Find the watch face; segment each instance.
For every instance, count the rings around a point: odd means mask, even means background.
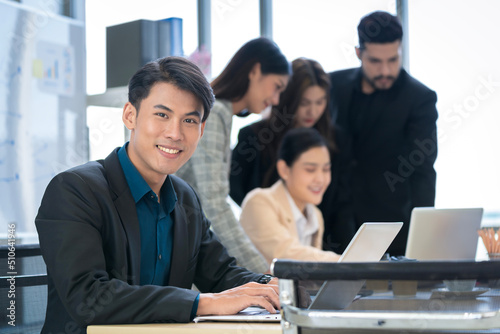
[[[267,284],[271,279],[272,281],[272,276],[268,275],[263,275],[258,281],[258,283],[263,284]]]

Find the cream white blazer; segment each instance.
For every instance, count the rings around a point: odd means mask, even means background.
[[[315,207],[314,211],[317,216],[318,224],[318,230],[313,236],[311,246],[302,245],[299,240],[297,229],[291,208],[288,200],[284,183],[280,180],[269,188],[257,188],[251,191],[245,198],[242,204],[242,210],[240,218],[240,222],[243,228],[254,244],[270,265],[274,258],[302,260],[303,261],[330,261],[335,262],[339,260],[339,255],[330,251],[322,251],[322,240],[324,229],[324,223],[322,215],[319,209]]]

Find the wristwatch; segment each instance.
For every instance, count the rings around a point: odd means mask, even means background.
[[[266,284],[270,282],[274,277],[271,275],[265,274],[261,276],[257,281],[257,283],[264,284]]]

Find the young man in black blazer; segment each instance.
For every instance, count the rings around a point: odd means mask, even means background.
[[[364,222],[385,221],[401,221],[405,223],[403,228],[388,250],[392,255],[404,255],[411,211],[414,207],[433,206],[435,197],[436,173],[433,166],[437,155],[436,121],[438,114],[435,106],[437,99],[436,93],[409,75],[401,66],[401,44],[403,33],[401,25],[397,17],[384,12],[374,12],[362,18],[358,27],[359,46],[355,51],[361,62],[361,67],[330,73],[331,84],[332,116],[333,121],[349,134],[352,141],[351,183],[353,206],[356,223],[358,227]],[[328,231],[334,229],[325,222],[325,241],[328,237]]]
[[[257,274],[237,266],[234,258],[230,257],[210,228],[210,223],[204,215],[198,197],[190,186],[172,174],[191,157],[203,132],[206,120],[214,100],[212,89],[199,69],[184,58],[168,57],[147,64],[133,75],[129,84],[129,100],[123,108],[123,121],[131,133],[129,142],[113,151],[106,159],[92,162],[71,169],[56,176],[47,187],[36,220],[40,243],[48,274],[48,304],[46,318],[42,333],[85,333],[87,325],[162,322],[189,322],[195,315],[218,314],[233,314],[250,305],[259,305],[272,312],[279,307],[277,280],[267,275]],[[201,292],[190,290],[193,283]]]

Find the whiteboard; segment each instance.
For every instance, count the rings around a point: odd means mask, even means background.
[[[7,224],[16,222],[16,233],[35,232],[34,220],[44,191],[49,182],[58,172],[88,161],[88,131],[86,126],[85,39],[85,28],[83,22],[58,16],[50,12],[31,10],[17,4],[0,2],[0,188],[0,226],[5,226],[0,233],[6,232]]]

